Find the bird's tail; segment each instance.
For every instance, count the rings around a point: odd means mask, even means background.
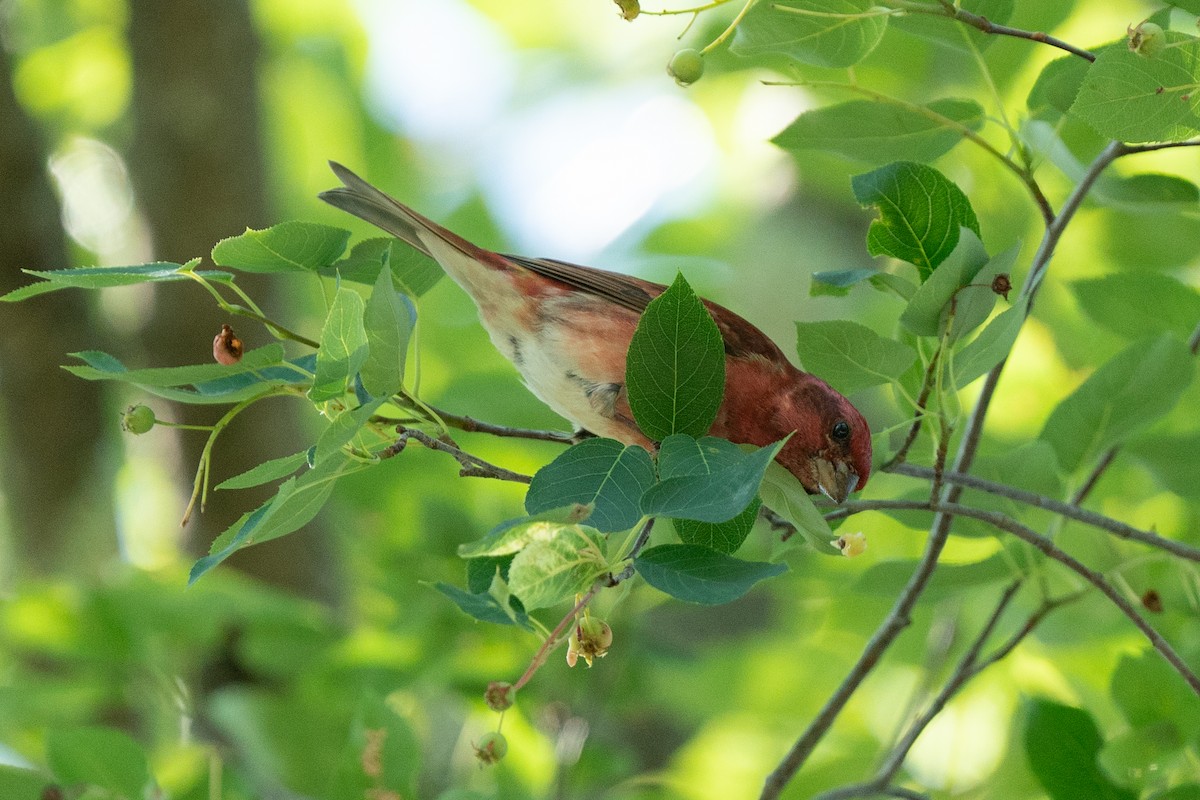
[[[321,200],[358,217],[401,239],[419,251],[436,259],[449,271],[454,272],[454,262],[460,261],[451,254],[456,251],[470,261],[505,271],[511,269],[513,264],[497,254],[480,248],[425,217],[381,191],[344,166],[331,161],[329,166],[344,185],[318,194]]]

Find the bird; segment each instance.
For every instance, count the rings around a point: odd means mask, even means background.
[[[533,394],[582,431],[655,451],[657,444],[641,431],[631,413],[625,383],[626,353],[639,320],[650,301],[666,290],[664,285],[615,272],[549,259],[500,254],[477,246],[394,199],[341,164],[329,162],[342,186],[319,193],[320,199],[370,223],[436,260],[450,277],[471,297],[494,346],[513,364]],[[867,421],[851,402],[823,380],[794,366],[766,334],[737,314],[705,298],[704,302],[722,337],[726,360],[725,392],[709,434],[735,442],[763,447],[790,436],[775,459],[798,479],[809,494],[822,494],[839,504],[868,481],[871,470],[871,434]]]

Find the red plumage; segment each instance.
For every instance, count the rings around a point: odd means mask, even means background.
[[[665,291],[665,286],[625,275],[554,260],[503,255],[480,248],[389,197],[341,165],[330,164],[345,186],[321,193],[322,199],[383,229],[434,258],[473,299],[493,343],[516,366],[529,388],[555,411],[590,433],[652,448],[654,444],[639,430],[630,411],[624,385],[626,352],[640,316],[650,300]],[[711,433],[732,441],[763,446],[793,434],[776,458],[812,493],[823,493],[839,503],[868,480],[871,467],[871,435],[865,419],[847,399],[818,378],[795,367],[765,334],[731,310],[704,300],[723,337],[726,354],[725,394]]]

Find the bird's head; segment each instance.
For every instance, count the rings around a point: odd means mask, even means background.
[[[843,396],[823,381],[803,373],[779,398],[779,405],[775,410],[775,422],[785,430],[795,432],[777,456],[777,460],[797,477],[810,494],[824,494],[837,503],[844,502],[850,493],[864,487],[870,475],[872,452],[871,434],[867,423],[859,411]]]

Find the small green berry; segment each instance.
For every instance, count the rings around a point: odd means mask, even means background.
[[[1152,57],[1161,51],[1166,44],[1164,31],[1158,24],[1151,22],[1143,22],[1138,25],[1127,29],[1129,49],[1143,56]]]
[[[639,0],[614,0],[623,19],[630,21],[634,20],[641,12]]]
[[[153,428],[157,421],[153,410],[144,404],[136,404],[128,408],[123,414],[121,420],[122,429],[129,433],[137,435],[145,434]]]
[[[499,731],[486,733],[474,747],[476,758],[482,763],[488,765],[496,764],[505,757],[508,747],[506,738]]]
[[[669,75],[671,75],[680,86],[686,86],[696,82],[702,76],[704,69],[703,55],[697,50],[688,48],[676,52],[669,62],[667,70]]]

